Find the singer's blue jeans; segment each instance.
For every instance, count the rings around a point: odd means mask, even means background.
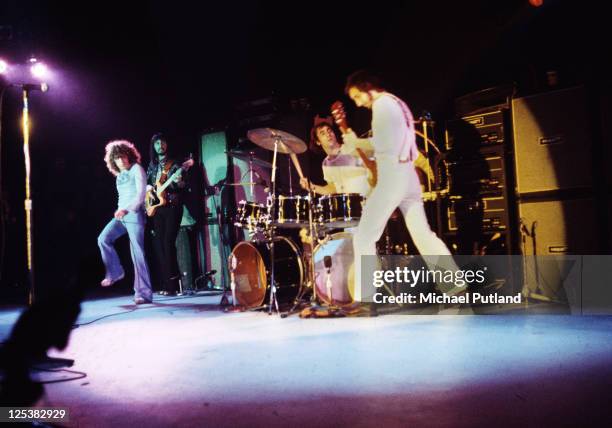
[[[149,272],[144,253],[144,242],[145,216],[143,211],[134,212],[130,211],[122,220],[113,219],[107,224],[98,237],[98,243],[106,270],[106,274],[105,278],[115,279],[124,274],[124,271],[117,253],[114,247],[114,242],[120,237],[127,233],[129,237],[131,254],[135,272],[134,281],[134,286],[135,298],[141,298],[152,301],[152,290]]]

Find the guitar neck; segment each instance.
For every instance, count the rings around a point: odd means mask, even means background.
[[[349,128],[347,123],[346,116],[342,102],[336,101],[331,108],[332,115],[336,123],[342,134],[345,134],[349,132]]]
[[[362,149],[358,148],[356,148],[356,150],[359,156],[363,162],[366,167],[371,168],[374,164],[375,166],[375,161],[371,160]]]
[[[160,186],[159,187],[158,186],[157,193],[161,193],[171,184],[175,181],[177,177],[179,177],[182,172],[182,169],[179,169],[171,176]]]

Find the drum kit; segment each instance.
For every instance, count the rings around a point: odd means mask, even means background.
[[[245,229],[251,236],[251,240],[238,243],[233,249],[228,260],[233,305],[237,310],[256,309],[267,309],[270,315],[274,309],[279,314],[279,304],[293,305],[288,314],[299,306],[307,292],[311,291],[310,308],[324,308],[328,313],[344,315],[353,312],[356,306],[352,298],[354,285],[352,233],[346,230],[357,226],[360,220],[365,199],[362,195],[353,193],[316,196],[311,190],[308,195],[279,195],[276,191],[277,153],[289,155],[300,178],[304,178],[297,156],[308,148],[302,140],[287,132],[269,128],[259,128],[247,132],[248,139],[258,146],[274,152],[272,163],[256,158],[254,152],[229,151],[229,155],[249,162],[250,181],[236,185],[266,185],[267,198],[265,204],[243,200],[239,202],[234,225]],[[388,233],[389,224],[379,242],[377,252],[382,255],[406,255],[410,253],[402,235],[401,242],[395,242],[390,235],[398,236],[404,234]],[[302,252],[292,239],[278,234],[278,229],[300,229],[300,235],[305,248]],[[270,188],[261,178],[253,176],[253,165],[272,169]],[[424,195],[433,194],[438,198],[445,190],[434,192],[430,186],[425,188]]]
[[[312,291],[311,304],[329,305],[333,309],[352,304],[350,277],[353,262],[352,235],[346,232],[332,233],[335,229],[356,227],[359,222],[364,198],[358,194],[336,194],[317,197],[312,191],[307,195],[284,195],[276,193],[276,159],[278,153],[289,155],[299,176],[304,177],[296,155],[306,151],[306,144],[300,139],[286,132],[269,128],[250,130],[247,135],[251,142],[274,153],[272,164],[257,158],[253,152],[229,151],[229,155],[249,162],[249,166],[255,165],[272,168],[271,181],[266,204],[243,200],[239,202],[234,225],[243,228],[251,234],[251,239],[237,244],[231,252],[228,262],[233,305],[243,309],[264,309],[279,312],[279,304],[291,305],[296,308],[308,290]],[[301,229],[304,251],[290,238],[278,234],[278,229]],[[253,185],[260,184],[252,176],[249,182],[235,183]]]

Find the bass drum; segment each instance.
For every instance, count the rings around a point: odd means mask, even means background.
[[[270,245],[269,239],[264,241],[242,242],[237,244],[232,251],[228,263],[231,280],[235,286],[236,303],[247,308],[258,307],[269,301],[271,268]],[[275,267],[275,281],[277,285],[277,298],[279,305],[285,303],[292,303],[298,295],[303,283],[304,275],[303,265],[298,248],[293,241],[285,237],[279,236],[274,239]]]
[[[341,306],[349,305],[353,302],[354,282],[354,268],[353,235],[347,232],[339,232],[331,235],[321,244],[316,247],[313,252],[313,258],[315,274],[316,293],[319,300],[325,303]],[[330,256],[331,264],[328,282],[327,268],[325,266],[325,257]],[[327,285],[328,283],[332,286],[328,289]]]

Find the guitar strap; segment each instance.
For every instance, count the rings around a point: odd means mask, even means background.
[[[413,139],[411,144],[409,140],[404,142],[400,151],[399,160],[400,163],[404,163],[416,160],[419,154],[418,149],[416,145],[416,139]],[[390,93],[386,92],[387,96],[388,95],[397,102],[402,110],[406,124],[409,130],[413,127],[413,121],[412,116],[405,102],[396,96]],[[407,143],[409,145],[408,149],[408,153],[406,157],[402,160],[402,154],[405,153]]]

